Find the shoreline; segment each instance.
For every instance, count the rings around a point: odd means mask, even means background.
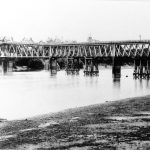
[[[112,149],[117,148],[121,150],[125,149],[129,149],[138,148],[147,145],[146,149],[150,148],[150,136],[149,138],[150,130],[150,95],[146,95],[146,96],[130,98],[107,102],[100,104],[96,104],[83,107],[68,109],[56,113],[52,113],[29,118],[22,120],[18,120],[8,121],[0,124],[0,148],[5,149],[10,149],[8,148],[17,149],[45,148],[54,149],[58,149],[81,150],[83,147],[85,150],[96,149]]]
[[[21,120],[30,119],[42,117],[49,115],[61,113],[66,112],[71,110],[82,109],[88,107],[86,108],[91,107],[93,107],[102,105],[115,103],[124,101],[128,101],[134,99],[138,99],[136,100],[143,98],[150,98],[150,95],[146,95],[142,96],[137,96],[126,98],[119,99],[108,101],[106,100],[105,102],[92,104],[81,106],[77,107],[73,107],[64,109],[58,111],[41,114],[38,114],[33,116],[18,118],[14,119],[0,118],[0,120],[9,121],[17,121]]]
[[[111,104],[116,102],[117,104],[117,102],[128,101],[134,99],[149,98],[150,98],[150,95],[146,95],[142,96],[137,96],[126,98],[119,99],[108,101],[106,100],[105,102],[92,104],[81,106],[77,107],[73,107],[64,109],[58,111],[41,114],[38,114],[33,116],[18,118],[14,119],[0,118],[1,119],[5,120],[6,121],[17,121],[21,120],[30,119],[42,117],[46,115],[46,116],[49,115],[61,113],[66,112],[72,110],[79,109],[77,110],[85,108],[98,106],[107,104]]]

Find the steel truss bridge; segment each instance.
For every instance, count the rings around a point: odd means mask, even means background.
[[[87,58],[106,57],[149,57],[150,55],[150,40],[142,40],[138,41],[112,41],[108,42],[90,43],[75,43],[63,44],[35,44],[22,43],[8,42],[1,42],[0,45],[0,58],[31,58],[49,58],[53,57],[62,58],[83,57]]]

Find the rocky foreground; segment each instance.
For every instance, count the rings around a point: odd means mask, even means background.
[[[126,149],[129,150],[143,149],[145,150],[150,149],[150,96],[135,98],[111,102],[107,102],[103,104],[99,104],[90,106],[66,110],[62,112],[40,116],[23,120],[5,121],[0,122],[0,149],[22,149],[26,150],[27,149],[34,150],[38,149],[47,150],[63,149],[70,150],[122,150]]]

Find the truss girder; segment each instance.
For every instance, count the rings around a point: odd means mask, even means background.
[[[25,44],[16,44],[10,43],[12,44],[1,44],[0,47],[0,57],[41,57],[45,58],[54,57],[115,57],[149,57],[150,55],[150,43],[128,43],[122,44],[123,43],[112,44],[108,44],[88,45],[81,45],[83,44],[75,45],[37,45],[31,44],[33,45]]]

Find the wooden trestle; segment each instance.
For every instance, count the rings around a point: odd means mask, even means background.
[[[147,79],[145,78],[149,79],[150,77],[150,59],[148,58],[136,58],[134,61],[134,73],[133,74],[134,78],[140,78]]]
[[[99,74],[98,64],[95,59],[91,58],[85,58],[84,72],[84,75],[89,76],[90,75],[91,76],[95,75],[96,76],[100,75]]]

